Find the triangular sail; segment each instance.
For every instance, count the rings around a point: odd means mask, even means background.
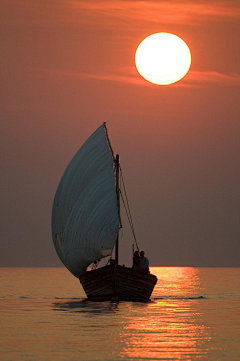
[[[113,153],[108,139],[106,127],[104,122],[86,141],[73,158],[67,167],[60,181],[54,200],[52,214],[52,236],[56,251],[63,264],[77,277],[86,271],[86,268],[93,262],[99,259],[110,255],[115,244],[119,229],[119,219],[115,180],[114,169],[114,162]]]

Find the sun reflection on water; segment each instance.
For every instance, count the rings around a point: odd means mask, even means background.
[[[156,274],[158,278],[158,282],[154,290],[152,297],[183,297],[181,298],[190,297],[195,297],[201,295],[201,283],[199,277],[199,269],[195,268],[187,267],[157,267],[152,269],[152,273]]]
[[[132,311],[128,322],[123,325],[123,330],[122,335],[125,340],[125,346],[121,352],[121,356],[140,360],[144,359],[149,360],[184,360],[201,359],[205,353],[202,348],[202,344],[206,344],[210,339],[208,328],[202,322],[202,314],[198,308],[199,294],[201,291],[201,286],[198,274],[198,270],[193,268],[158,268],[151,271],[156,274],[159,280],[154,293],[154,301],[148,304],[142,315],[137,308],[135,313]]]

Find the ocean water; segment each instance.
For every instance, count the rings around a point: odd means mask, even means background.
[[[0,360],[8,361],[33,360],[71,361],[88,360],[179,360],[240,361],[240,268],[209,268],[153,267],[150,271],[158,276],[158,282],[152,295],[152,301],[147,304],[126,302],[114,303],[106,302],[98,303],[88,302],[79,281],[63,268],[0,268],[0,295],[1,309],[0,318],[1,322],[0,333]]]

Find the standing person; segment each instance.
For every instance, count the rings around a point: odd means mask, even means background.
[[[145,272],[149,272],[149,263],[148,259],[143,255],[145,254],[144,251],[141,251],[140,254],[140,269]]]
[[[132,268],[135,269],[139,269],[140,267],[140,260],[139,251],[135,251],[133,255],[133,263]]]

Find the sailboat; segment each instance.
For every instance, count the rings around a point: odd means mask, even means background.
[[[52,212],[52,237],[57,254],[64,265],[74,276],[78,278],[89,300],[94,301],[131,301],[148,302],[158,278],[149,272],[144,272],[139,269],[130,268],[119,264],[118,256],[119,238],[119,231],[121,227],[120,208],[120,197],[119,176],[120,172],[119,155],[115,156],[109,140],[106,123],[102,124],[86,141],[71,160],[62,176],[55,195]],[[97,262],[106,257],[110,257],[108,264],[102,267],[96,268]],[[111,257],[115,246],[115,260]],[[92,263],[92,270],[88,269]]]

